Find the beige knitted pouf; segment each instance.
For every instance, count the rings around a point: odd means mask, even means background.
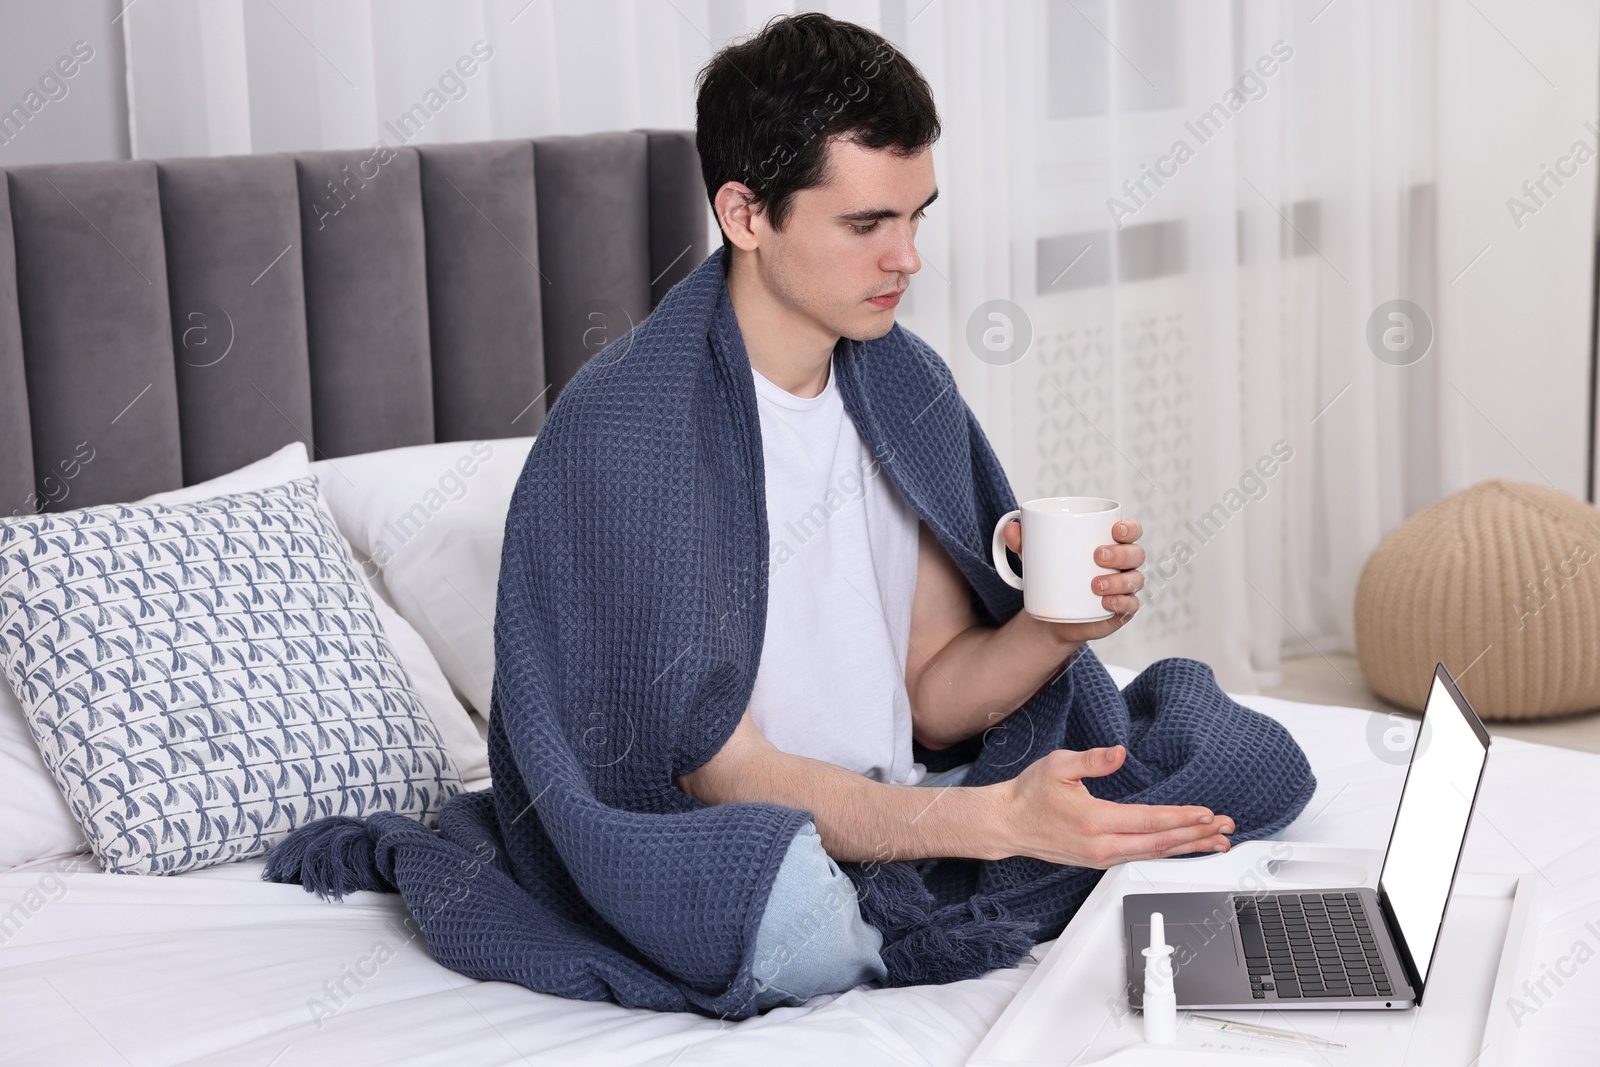
[[[1424,706],[1436,662],[1443,661],[1480,717],[1500,720],[1545,718],[1600,708],[1600,510],[1578,499],[1548,487],[1496,480],[1483,482],[1431,505],[1403,523],[1381,542],[1364,569],[1356,593],[1356,643],[1360,666],[1371,688],[1387,701],[1418,711]]]

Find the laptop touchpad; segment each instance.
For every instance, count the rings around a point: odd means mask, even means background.
[[[1237,952],[1233,923],[1165,923],[1165,939],[1173,948],[1174,989],[1179,1004],[1214,1002],[1219,980],[1228,989],[1237,980],[1234,975],[1242,973],[1242,963]],[[1142,996],[1145,961],[1142,950],[1149,945],[1151,927],[1147,923],[1132,925],[1128,976],[1130,986]]]

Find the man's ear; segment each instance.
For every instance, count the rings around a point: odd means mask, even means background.
[[[735,247],[744,251],[752,251],[758,247],[759,239],[754,228],[754,219],[759,212],[753,207],[754,193],[745,184],[728,180],[717,192],[714,203],[716,216],[723,232]]]

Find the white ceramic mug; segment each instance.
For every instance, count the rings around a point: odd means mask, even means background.
[[[1098,546],[1116,544],[1112,532],[1121,515],[1119,502],[1102,497],[1045,497],[1025,502],[1020,509],[1007,512],[994,526],[991,555],[1003,581],[1024,593],[1024,609],[1043,621],[1076,623],[1105,620],[1115,613],[1107,611],[1092,584],[1099,576],[1121,573],[1094,562]],[[1017,575],[1008,561],[1003,533],[1006,524],[1021,517],[1026,578]]]

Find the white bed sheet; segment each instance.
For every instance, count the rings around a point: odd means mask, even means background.
[[[810,1064],[834,1062],[962,1064],[1034,968],[1033,961],[977,979],[943,986],[845,992],[736,1023],[563,999],[508,984],[477,982],[439,966],[400,924],[405,913],[397,896],[361,892],[341,904],[324,903],[299,888],[260,882],[260,860],[165,878],[99,875],[92,867],[50,880],[53,863],[0,876],[0,914],[13,917],[0,931],[0,1004],[5,1008],[0,1062],[26,1064],[482,1064]],[[1600,808],[1600,756],[1497,739],[1463,869],[1536,873],[1540,889],[1532,979],[1549,969],[1574,972],[1533,991],[1519,1010],[1521,1062],[1543,1064],[1588,1062],[1600,1040],[1593,1007],[1600,999],[1600,920],[1600,834],[1590,820]],[[1305,813],[1282,836],[1297,840],[1384,847],[1405,768],[1378,758],[1368,743],[1369,712],[1241,696],[1288,726],[1309,754],[1320,785]],[[1579,941],[1589,946],[1583,963],[1573,962]],[[1120,684],[1133,672],[1112,668]]]

